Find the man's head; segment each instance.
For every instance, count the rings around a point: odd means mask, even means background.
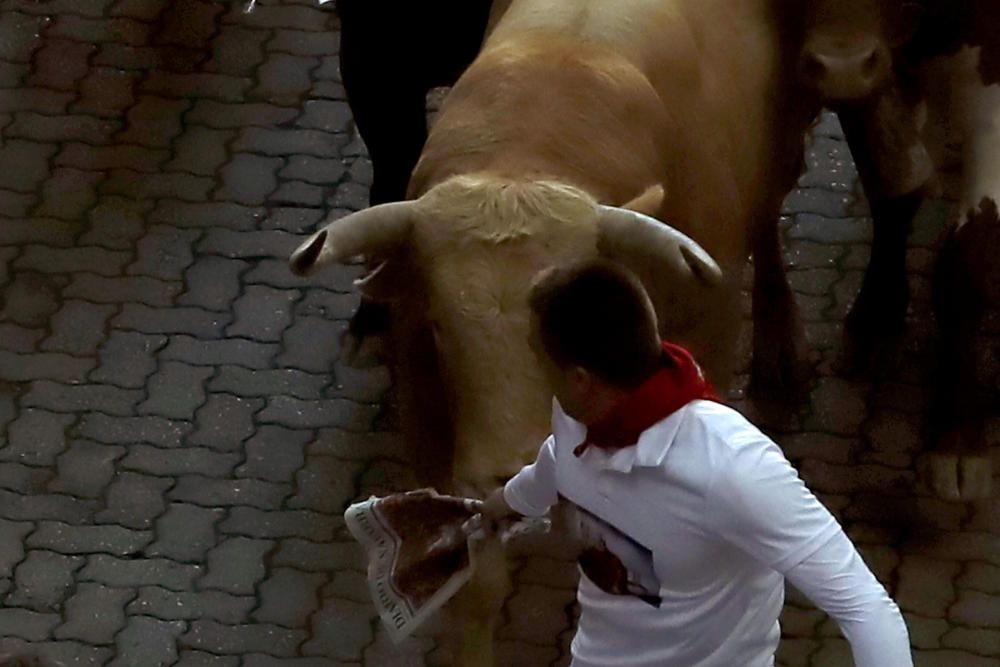
[[[587,423],[599,418],[623,396],[646,380],[659,366],[661,351],[656,316],[651,303],[639,280],[629,271],[617,264],[604,260],[587,260],[563,266],[547,269],[536,276],[529,297],[531,312],[531,344],[561,405],[570,416]]]

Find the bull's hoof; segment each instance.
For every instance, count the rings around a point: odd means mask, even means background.
[[[992,468],[991,459],[986,456],[963,455],[947,453],[935,453],[930,455],[928,462],[928,470],[930,486],[936,496],[944,500],[956,502],[966,502],[988,498],[991,494]]]

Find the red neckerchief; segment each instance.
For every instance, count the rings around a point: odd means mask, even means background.
[[[663,341],[663,366],[631,393],[604,418],[598,422],[588,426],[586,440],[574,449],[574,454],[579,458],[590,444],[606,451],[612,451],[633,445],[637,442],[641,433],[693,400],[699,399],[718,400],[716,393],[689,352],[680,346]]]

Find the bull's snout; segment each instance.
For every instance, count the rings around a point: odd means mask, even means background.
[[[883,41],[873,37],[865,39],[814,39],[807,42],[800,55],[799,67],[800,75],[806,84],[820,93],[826,101],[834,102],[860,99],[870,95],[887,81],[891,73],[891,53]]]

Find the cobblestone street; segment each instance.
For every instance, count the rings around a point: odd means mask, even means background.
[[[0,651],[35,650],[70,667],[415,667],[439,663],[438,621],[397,647],[388,640],[370,602],[360,548],[349,536],[341,515],[350,501],[415,484],[386,400],[391,381],[386,368],[352,369],[338,364],[338,339],[359,300],[351,285],[361,268],[340,266],[304,280],[289,273],[286,257],[322,220],[366,206],[371,173],[337,74],[338,23],[331,6],[308,0],[262,0],[248,13],[245,4],[218,0],[0,0]],[[787,260],[818,370],[809,400],[796,414],[776,416],[744,400],[742,375],[731,401],[775,437],[808,483],[841,521],[906,615],[918,667],[998,667],[1000,651],[1000,479],[990,500],[958,505],[934,499],[917,473],[927,395],[923,381],[934,354],[928,278],[949,211],[945,200],[923,208],[907,254],[913,297],[902,362],[880,382],[844,378],[835,369],[843,321],[868,262],[871,227],[850,156],[834,116],[825,116],[808,141],[808,173],[786,201],[783,225]],[[573,617],[575,571],[556,557],[535,557],[522,561],[497,640],[503,666],[567,665]],[[832,622],[790,590],[778,663],[787,667],[851,666],[849,646]]]

